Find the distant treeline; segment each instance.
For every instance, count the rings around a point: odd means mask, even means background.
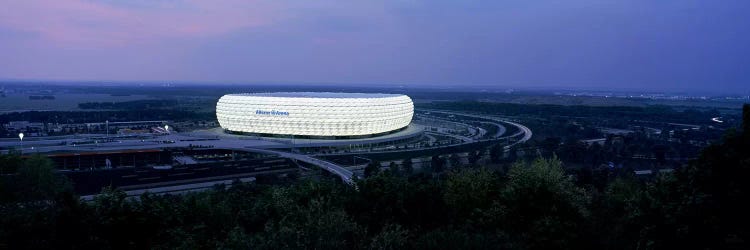
[[[155,110],[141,109],[143,110],[123,111],[39,111],[19,112],[0,114],[0,123],[4,124],[10,121],[25,121],[51,123],[71,123],[102,122],[108,120],[111,122],[149,120],[168,120],[179,121],[202,120],[212,120],[216,119],[215,114],[211,113],[174,110]]]
[[[55,98],[55,96],[49,95],[33,95],[28,97],[30,98],[28,99],[33,100],[54,100]]]
[[[84,109],[98,109],[121,110],[133,110],[156,109],[163,109],[167,108],[174,107],[178,104],[178,100],[134,100],[136,101],[114,102],[92,102],[82,103],[78,104],[79,108]]]
[[[424,108],[430,108],[463,111],[466,112],[477,112],[509,116],[562,117],[590,117],[619,119],[642,120],[682,123],[705,123],[710,122],[710,118],[722,115],[716,110],[702,111],[694,109],[687,109],[683,111],[678,111],[669,106],[658,105],[643,107],[619,106],[581,106],[551,105],[545,104],[539,105],[483,102],[469,101],[463,101],[461,102],[440,102],[423,105]]]

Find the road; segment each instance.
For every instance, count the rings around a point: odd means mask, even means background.
[[[338,176],[346,183],[350,185],[354,185],[353,178],[354,175],[352,171],[331,162],[315,158],[305,155],[266,149],[250,148],[246,148],[241,150],[252,152],[267,154],[274,154],[284,158],[292,159],[308,163],[319,167],[329,172]]]
[[[174,194],[174,195],[213,189],[215,185],[224,185],[228,188],[237,180],[243,183],[255,181],[255,177],[244,177],[244,178],[213,181],[194,183],[168,186],[128,190],[124,191],[127,197],[138,199],[138,197],[146,192],[154,194]],[[101,194],[94,194],[90,195],[84,195],[79,198],[85,201],[92,201]]]
[[[121,142],[107,142],[90,145],[70,146],[72,145],[56,145],[31,147],[25,144],[22,152],[35,152],[74,151],[104,151],[127,150],[150,149],[158,149],[168,147],[186,147],[190,145],[208,147],[218,149],[225,149],[239,151],[244,151],[269,154],[274,154],[286,158],[294,159],[314,165],[340,177],[345,183],[353,185],[353,173],[343,167],[330,162],[318,159],[305,155],[258,148],[261,147],[279,143],[259,140],[222,139],[220,140],[195,140],[196,138],[175,133],[170,135],[159,136],[149,140],[133,140]],[[167,141],[171,143],[160,143]],[[18,146],[18,141],[14,143]]]
[[[520,139],[514,143],[511,144],[505,147],[511,147],[517,144],[523,143],[527,141],[531,138],[533,134],[531,130],[527,127],[521,124],[509,121],[501,121],[512,125],[513,125],[517,127],[522,131],[519,131],[525,135]],[[486,118],[489,119],[493,119],[491,118]]]
[[[498,127],[498,131],[496,133],[493,137],[493,138],[497,138],[503,136],[501,135],[505,134],[506,130],[505,126],[502,125],[498,123],[494,122],[482,122],[480,123],[486,124],[490,124],[495,126]]]
[[[387,151],[370,151],[348,152],[321,154],[313,155],[314,156],[333,156],[356,155],[361,155],[383,153],[407,152],[425,150],[431,150],[452,147],[457,147],[477,142],[494,141],[517,137],[523,135],[520,139],[511,144],[504,147],[504,151],[508,152],[512,146],[528,141],[533,135],[532,131],[527,127],[521,124],[513,122],[500,118],[487,116],[469,115],[445,111],[435,110],[427,110],[431,112],[450,114],[461,116],[466,116],[508,124],[517,127],[519,131],[511,135],[503,136],[494,138],[477,140],[463,136],[445,133],[433,132],[425,133],[428,136],[433,133],[454,138],[463,142],[456,144],[442,145],[430,147],[410,148]],[[505,127],[501,125],[502,131],[502,135],[507,131]]]
[[[510,121],[504,119],[491,116],[483,115],[477,115],[448,111],[439,110],[423,109],[425,110],[419,109],[419,111],[426,111],[434,113],[439,113],[452,115],[459,116],[463,116],[487,120],[509,124],[517,127],[525,135],[521,139],[508,146],[512,146],[521,143],[525,142],[532,138],[533,134],[531,130],[527,127],[521,124]]]

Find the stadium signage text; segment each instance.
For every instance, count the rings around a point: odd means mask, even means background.
[[[269,111],[263,110],[256,110],[255,114],[258,115],[262,115],[281,116],[289,116],[289,112],[279,111],[273,110]]]

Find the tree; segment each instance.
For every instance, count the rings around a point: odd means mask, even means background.
[[[746,180],[750,172],[750,140],[748,140],[748,130],[743,130],[742,134],[728,133],[721,144],[715,144],[703,149],[701,156],[684,167],[676,170],[674,175],[668,175],[647,187],[645,197],[646,209],[639,207],[633,214],[637,214],[642,223],[641,228],[648,229],[640,233],[640,243],[662,248],[715,248],[719,249],[736,248],[745,248],[750,238],[746,227],[750,222],[750,216],[747,212],[750,206],[746,200],[750,193],[750,183]],[[750,112],[750,106],[745,105],[743,112]],[[746,129],[750,123],[749,118],[743,125]]]
[[[380,233],[379,233],[373,237],[369,246],[370,249],[404,249],[407,243],[408,230],[403,229],[400,225],[396,224],[390,224],[385,226],[384,226]]]
[[[4,155],[0,155],[0,175],[7,174],[16,173],[21,166],[23,166],[23,161],[20,156],[20,155],[16,153],[11,149],[9,153]]]
[[[24,164],[22,160],[19,155],[12,153],[8,153],[10,154],[0,155],[0,202],[6,202],[15,201],[23,195],[18,189],[20,186],[14,183],[14,181],[9,178],[6,178],[2,175],[16,173]]]
[[[380,172],[380,164],[377,162],[375,162],[373,161],[366,166],[364,170],[364,177],[367,178],[376,175]]]
[[[658,163],[663,164],[665,163],[666,154],[668,149],[668,147],[664,145],[660,144],[659,144],[651,147],[652,152]]]
[[[744,104],[743,107],[743,117],[742,126],[744,133],[746,137],[750,137],[750,127],[750,104]]]
[[[438,173],[442,172],[444,170],[445,164],[445,159],[442,158],[437,155],[436,155],[431,158],[431,167],[433,171],[433,172]]]
[[[570,177],[564,172],[561,161],[554,157],[549,159],[539,158],[531,163],[519,162],[514,165],[509,172],[507,185],[501,193],[502,202],[498,209],[508,232],[523,232],[518,236],[522,243],[530,248],[573,248],[571,244],[577,242],[583,242],[582,235],[578,234],[589,216],[589,197],[583,189],[575,186]]]
[[[456,169],[454,168],[459,168],[462,164],[461,165],[461,160],[457,153],[453,153],[455,154],[451,154],[449,158],[450,166],[450,167]]]
[[[582,163],[585,158],[585,152],[587,148],[586,144],[582,142],[577,139],[572,138],[568,138],[563,144],[559,146],[559,147],[555,153],[562,161],[569,163]]]
[[[404,207],[407,195],[413,191],[409,188],[408,179],[402,177],[385,174],[379,174],[372,177],[365,179],[358,183],[358,192],[355,197],[354,202],[350,204],[349,209],[359,215],[361,224],[369,231],[377,232],[382,227],[384,222],[394,221],[396,222],[408,219],[413,215],[407,213]]]
[[[402,171],[406,177],[410,175],[413,174],[414,170],[413,166],[413,162],[411,158],[407,158],[402,161]]]
[[[498,199],[499,185],[499,180],[497,176],[489,170],[482,168],[476,169],[464,169],[449,176],[446,182],[444,197],[446,204],[455,211],[460,218],[470,215],[470,213],[479,211],[488,208],[494,201]]]
[[[398,176],[399,174],[399,169],[398,165],[394,162],[390,162],[389,167],[389,172],[394,176]]]
[[[52,161],[45,157],[40,155],[34,155],[25,161],[22,166],[18,171],[17,182],[16,187],[20,195],[20,198],[24,200],[34,200],[51,199],[62,193],[72,191],[72,187],[66,177],[55,174]]]
[[[641,210],[643,204],[648,204],[647,196],[643,185],[635,180],[623,178],[617,178],[607,186],[603,196],[598,199],[598,204],[593,206],[599,209],[593,210],[593,231],[596,235],[593,237],[600,240],[596,243],[606,249],[630,249],[637,248],[637,243],[639,239],[644,220],[647,217],[642,216],[646,210]]]
[[[228,234],[227,240],[219,243],[220,244],[219,249],[249,249],[253,248],[250,237],[246,234],[242,228],[236,225]]]
[[[336,207],[327,199],[317,198],[302,206],[293,206],[283,217],[270,221],[265,227],[263,232],[255,238],[252,245],[259,249],[296,249],[300,248],[321,249],[349,249],[354,248],[359,236],[363,234],[362,230],[347,214],[342,208]]]
[[[503,154],[503,146],[500,144],[494,144],[490,149],[490,159],[492,163],[499,163],[501,158]]]
[[[493,234],[478,232],[469,232],[455,228],[447,227],[427,232],[419,236],[415,241],[415,249],[513,249],[508,243],[508,239],[498,239],[497,235]]]
[[[561,141],[562,141],[560,137],[548,137],[543,140],[539,145],[542,151],[542,156],[550,156],[560,147]]]
[[[124,191],[110,187],[105,187],[100,194],[95,197],[93,204],[93,218],[95,218],[93,227],[94,235],[103,239],[106,239],[106,243],[112,246],[131,246],[137,248],[144,247],[149,238],[158,232],[152,223],[156,221],[150,221],[146,218],[144,213],[140,213],[137,209],[139,203],[127,199],[127,195]]]
[[[484,150],[477,150],[477,151],[471,152],[469,154],[469,163],[473,165],[477,164],[480,159],[482,158]]]
[[[511,147],[508,153],[507,159],[506,160],[510,162],[514,162],[516,161],[518,157],[517,158],[518,152],[517,147]]]

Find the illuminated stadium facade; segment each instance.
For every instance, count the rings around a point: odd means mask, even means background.
[[[314,92],[279,92],[275,93],[260,93],[230,94],[222,96],[217,103],[216,114],[221,127],[230,132],[245,133],[265,135],[291,135],[315,137],[363,137],[387,133],[404,128],[410,124],[414,111],[413,102],[409,96],[398,94],[340,93]]]

